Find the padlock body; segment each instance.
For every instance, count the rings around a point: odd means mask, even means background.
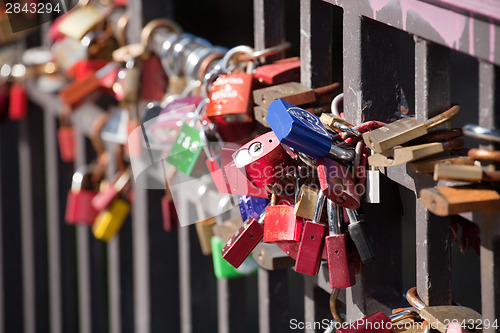
[[[311,275],[316,275],[318,272],[322,256],[324,241],[325,225],[308,221],[307,221],[304,226],[301,240],[296,260],[295,271],[301,273]]]
[[[238,231],[226,244],[222,250],[222,257],[228,262],[235,267],[238,268],[243,261],[263,238],[263,226],[256,220],[252,217],[249,217],[243,224],[243,225]]]
[[[210,95],[210,101],[207,108],[207,116],[215,123],[252,122],[250,110],[250,99],[252,87],[253,75],[251,74],[241,73],[243,74],[220,75],[214,82],[211,88]]]
[[[255,185],[251,183],[245,175],[237,166],[233,158],[234,153],[238,150],[236,147],[227,144],[222,148],[221,159],[221,163],[222,175],[224,183],[222,189],[217,188],[223,191],[220,193],[227,193],[239,195],[245,195],[262,198],[268,198],[268,193],[265,189],[256,187]]]
[[[67,70],[70,77],[74,77],[74,79],[78,81],[84,79],[87,75],[91,75],[109,63],[108,60],[98,59],[83,59],[79,60]]]
[[[237,167],[245,171],[248,178],[260,188],[262,188],[278,180],[279,175],[283,176],[287,169],[296,165],[291,158],[281,145],[279,141],[273,132],[268,132],[254,139],[243,146],[233,155],[234,161]]]
[[[205,255],[209,255],[212,254],[211,241],[214,235],[213,228],[217,220],[213,217],[208,219],[199,221],[195,224],[198,237],[202,253]]]
[[[261,198],[246,195],[238,197],[239,204],[241,216],[243,221],[247,220],[248,217],[253,213],[260,214],[266,207],[269,203],[269,199],[265,198]]]
[[[338,235],[330,235],[325,238],[325,242],[327,250],[327,257],[329,270],[330,284],[331,288],[347,288],[355,284],[354,265],[348,260],[347,251],[347,241],[345,233]]]
[[[109,206],[118,195],[118,191],[115,189],[113,185],[109,185],[107,189],[98,193],[92,200],[92,206],[93,206],[95,210],[100,211],[104,210],[105,208]]]
[[[107,210],[101,211],[97,217],[96,216],[95,222],[92,228],[93,233],[96,238],[107,242],[119,231],[130,210],[130,204],[126,201],[117,197],[111,204]]]
[[[289,59],[284,59],[273,63],[260,66],[257,67],[254,73],[254,77],[260,81],[270,84],[279,84],[292,81],[299,82],[300,80],[300,58],[291,58]]]
[[[172,231],[178,228],[178,218],[174,202],[170,196],[166,195],[162,197],[161,202],[162,215],[163,223],[163,227],[166,232]]]
[[[370,262],[375,258],[375,253],[373,243],[369,237],[364,225],[364,222],[359,222],[355,223],[350,223],[348,227],[348,231],[351,238],[355,246],[358,253],[360,259],[363,264]]]
[[[264,229],[263,242],[269,243],[274,242],[293,241],[298,242],[300,239],[302,228],[302,219],[296,216],[293,212],[293,207],[286,205],[277,205],[273,206],[266,207],[266,214],[264,220]]]
[[[296,149],[301,152],[314,158],[319,158],[325,156],[329,153],[332,143],[332,138],[323,125],[318,117],[296,106],[281,99],[277,99],[270,104],[266,119],[276,136],[280,142]]]
[[[57,134],[58,143],[60,154],[61,160],[65,162],[70,162],[74,161],[75,153],[75,139],[74,128],[70,126],[62,126],[58,129]]]
[[[67,224],[76,224],[81,223],[89,225],[93,224],[96,218],[98,211],[94,209],[91,203],[93,198],[96,196],[97,192],[90,190],[86,190],[84,189],[77,192],[71,191],[68,192],[67,199],[65,216],[65,220]]]
[[[154,120],[154,124],[151,125],[150,130],[155,140],[161,143],[174,143],[177,136],[187,114],[191,112],[194,112],[197,106],[201,101],[201,96],[189,96],[187,97],[175,100],[169,103],[165,109],[161,111],[160,115]]]
[[[391,332],[392,326],[391,319],[386,315],[381,312],[377,312],[364,318],[337,329],[336,332],[341,333],[387,333]]]
[[[206,168],[200,168],[197,164],[204,163],[200,157],[202,153],[203,149],[201,140],[199,130],[186,123],[184,123],[167,158],[167,162],[176,167],[176,169],[187,175],[201,176],[200,172]],[[197,170],[198,172],[192,173]]]
[[[352,172],[343,165],[328,158],[322,158],[318,160],[317,171],[321,189],[326,197],[342,207],[352,209],[357,209],[360,205],[360,197],[357,192],[356,185]]]
[[[258,265],[255,262],[252,257],[246,258],[238,269],[234,267],[229,262],[224,259],[221,253],[223,253],[224,243],[217,237],[212,237],[211,242],[212,253],[214,272],[215,276],[219,279],[229,278],[233,278],[245,276],[255,273],[257,270]]]
[[[168,79],[163,69],[160,59],[156,55],[142,61],[141,82],[141,99],[144,101],[161,101],[166,91],[168,83]]]
[[[26,116],[28,107],[28,100],[26,91],[23,85],[15,83],[11,86],[10,90],[9,111],[9,118],[12,120],[18,120],[22,119]]]

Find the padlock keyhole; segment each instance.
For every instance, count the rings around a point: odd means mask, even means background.
[[[314,236],[311,236],[311,240],[314,240]]]

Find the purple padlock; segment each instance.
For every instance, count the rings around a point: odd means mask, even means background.
[[[266,198],[261,198],[244,195],[245,196],[239,196],[239,204],[241,216],[243,221],[246,221],[249,216],[253,213],[255,213],[258,215],[263,211],[270,202],[270,200]]]

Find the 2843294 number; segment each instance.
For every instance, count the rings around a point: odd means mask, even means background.
[[[5,3],[6,10],[6,14],[18,14],[22,13],[29,14],[37,14],[50,13],[54,12],[59,13],[61,12],[60,3],[54,5],[49,2],[45,3],[39,2],[41,3],[24,3],[24,5],[17,3]]]

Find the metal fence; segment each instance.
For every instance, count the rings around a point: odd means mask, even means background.
[[[192,332],[216,331],[223,332],[282,332],[290,330],[290,318],[312,323],[330,317],[328,301],[330,290],[326,266],[314,277],[303,277],[288,269],[270,271],[260,268],[257,276],[227,280],[216,280],[213,275],[211,258],[202,256],[193,225],[170,233],[163,232],[161,223],[160,192],[136,188],[132,212],[118,236],[107,244],[95,239],[86,226],[68,226],[63,221],[66,196],[73,168],[91,161],[93,152],[82,129],[78,129],[77,144],[79,153],[73,166],[60,162],[56,138],[57,120],[60,104],[56,97],[42,93],[30,84],[29,91],[31,103],[29,117],[17,123],[3,124],[0,131],[0,332]],[[392,121],[398,108],[401,83],[406,78],[417,118],[425,119],[450,107],[453,83],[451,72],[450,49],[477,59],[477,78],[478,104],[466,112],[477,118],[479,126],[499,128],[497,99],[500,56],[500,5],[495,1],[469,1],[427,0],[379,0],[339,1],[300,0],[300,34],[301,82],[307,86],[316,87],[331,83],[333,77],[343,78],[346,120],[356,123],[370,119]],[[428,305],[452,304],[452,251],[449,220],[431,215],[416,199],[419,189],[435,185],[430,176],[412,173],[404,165],[384,169],[382,203],[364,205],[369,229],[376,243],[378,260],[363,266],[356,285],[341,293],[348,321],[379,310],[389,313],[391,309],[404,305],[406,255],[405,248],[416,252],[414,271],[419,294]],[[500,223],[498,214],[462,214],[481,227],[480,282],[481,313],[484,319],[500,319]],[[285,41],[285,0],[254,0],[255,48],[261,49]],[[156,16],[172,16],[172,3],[131,0],[128,5],[131,13],[130,41],[139,41],[140,26]],[[194,200],[186,196],[180,211],[193,211]],[[409,226],[415,225],[415,238],[402,238]],[[401,31],[409,33],[408,38],[402,40]],[[401,207],[406,208],[405,217],[401,217]]]

